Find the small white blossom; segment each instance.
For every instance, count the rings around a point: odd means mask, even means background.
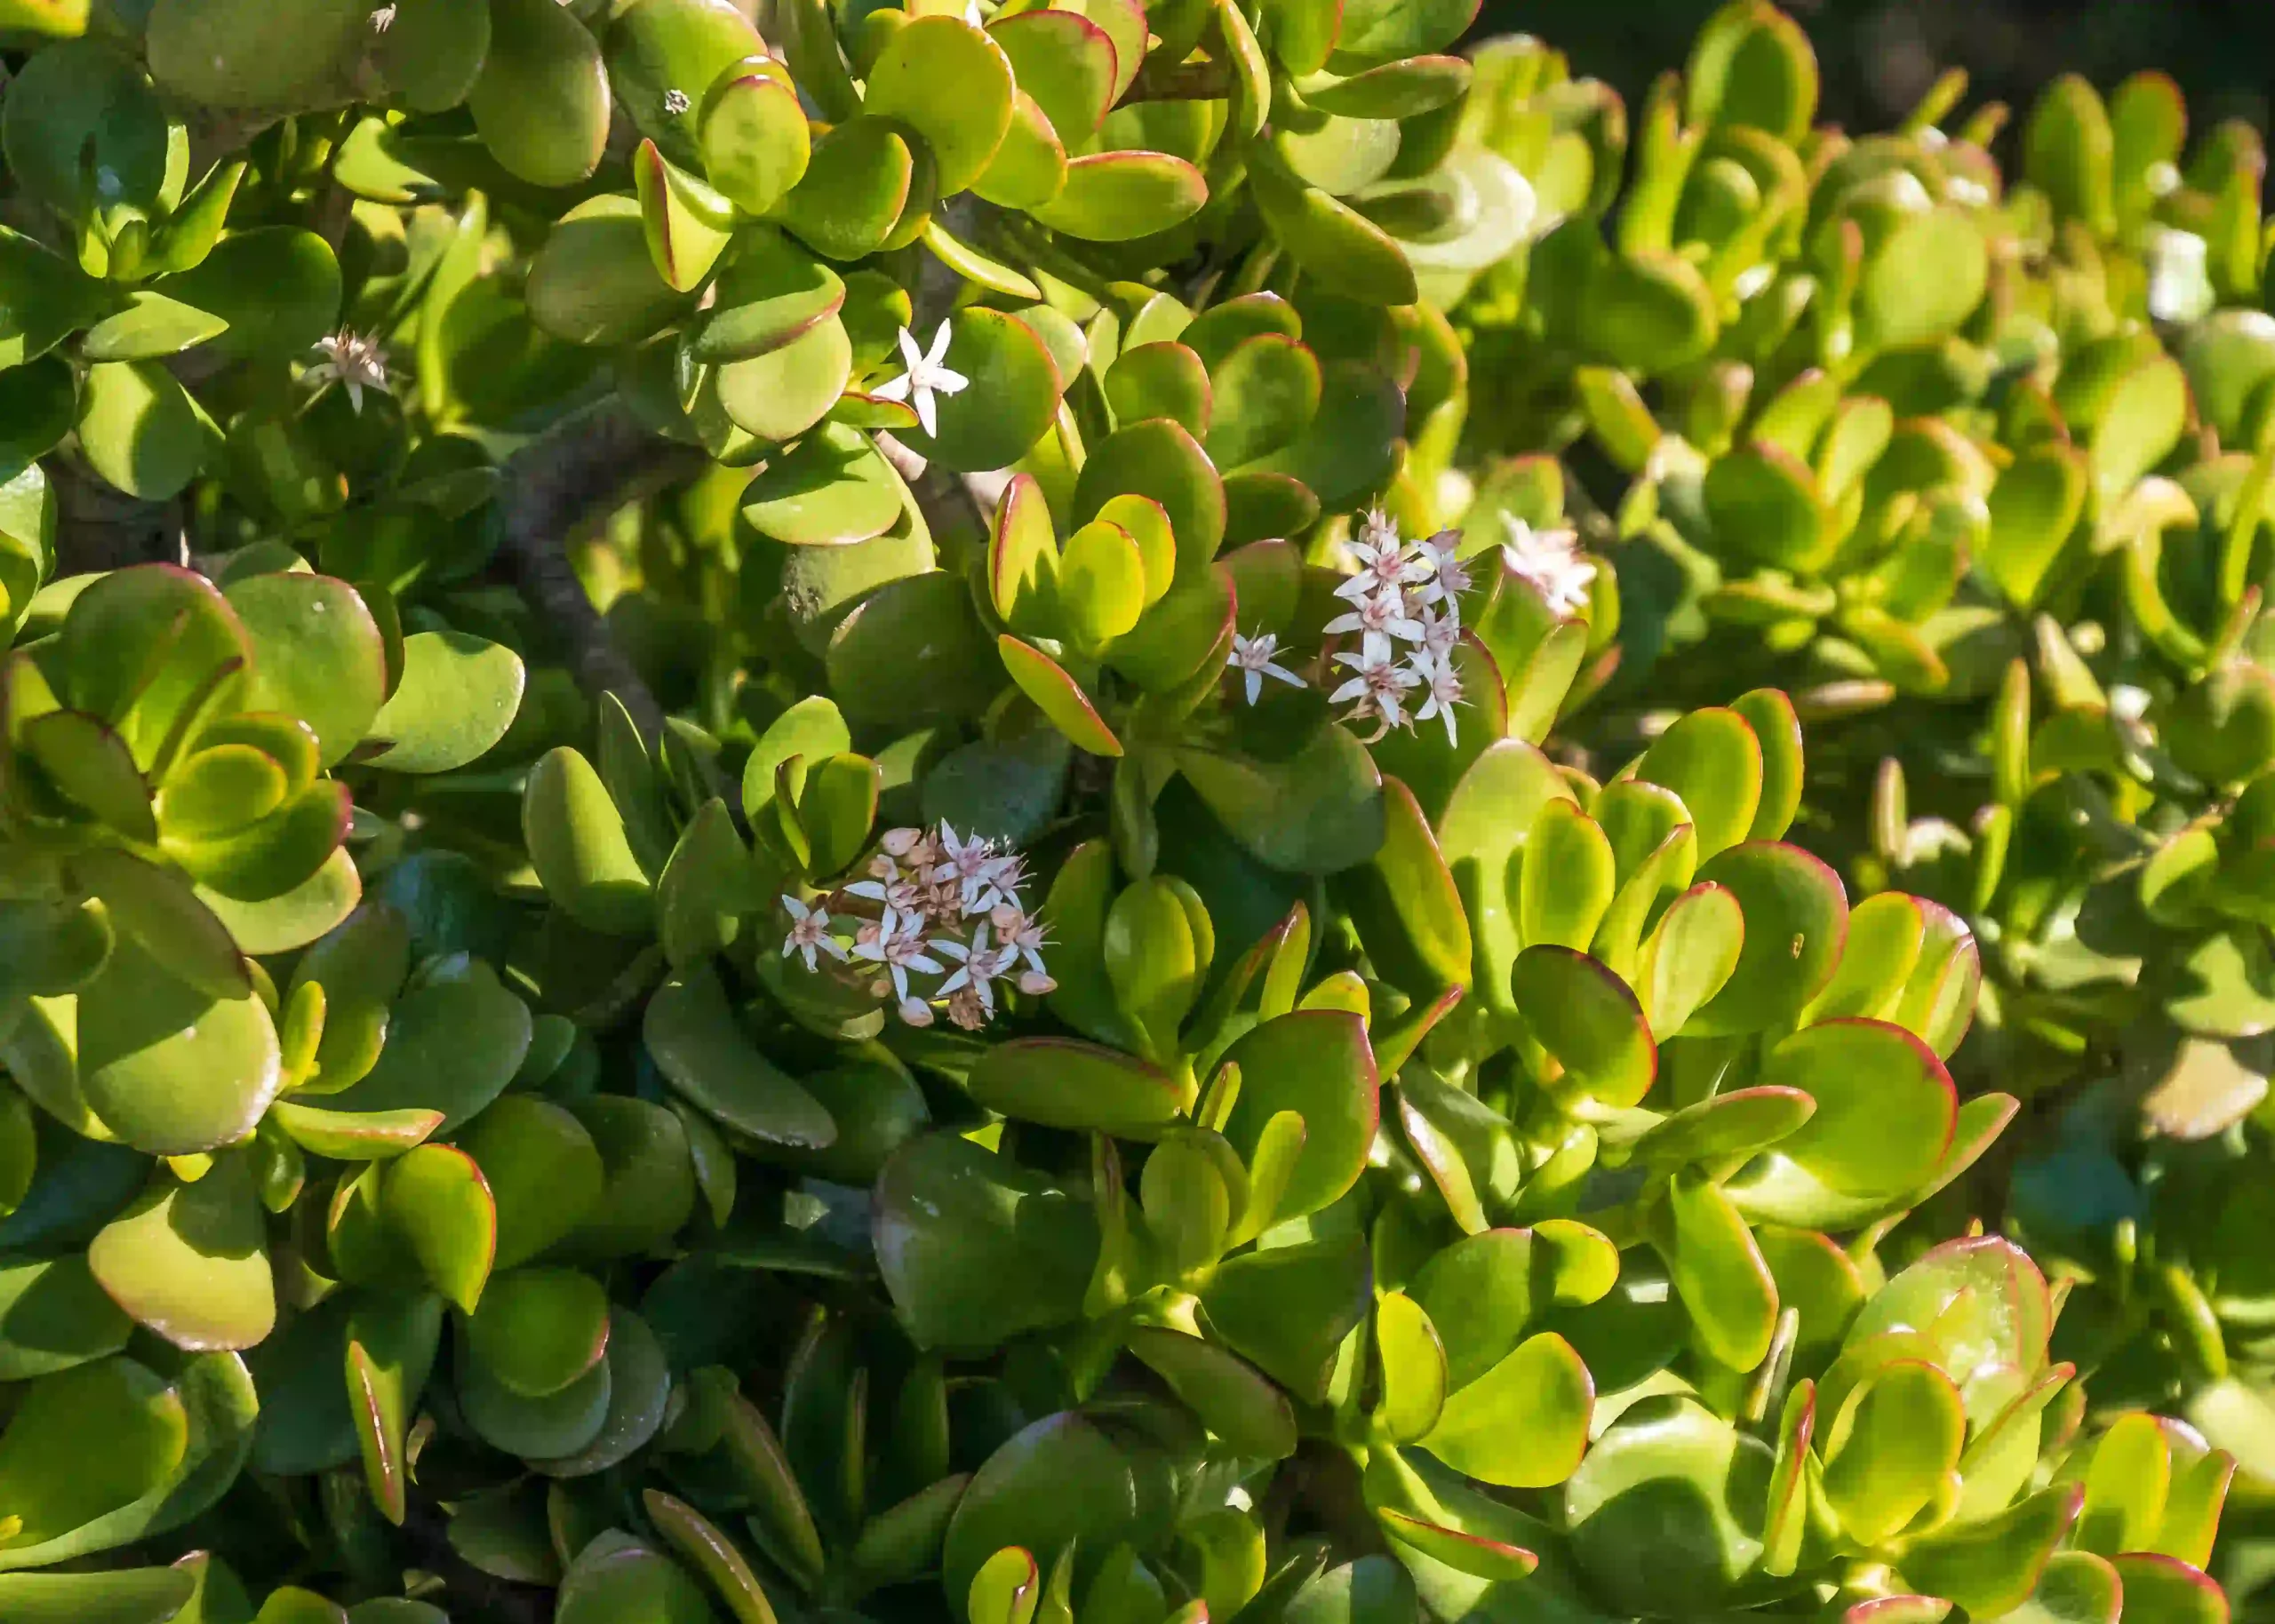
[[[983,907],[990,912],[995,907],[1004,905],[1018,906],[1020,891],[1026,880],[1026,859],[1018,850],[1006,848],[994,857],[986,878],[986,889],[974,906],[974,912]]]
[[[1350,601],[1372,596],[1401,594],[1408,585],[1427,575],[1430,568],[1407,553],[1394,523],[1378,512],[1368,513],[1359,538],[1346,545],[1348,553],[1358,568],[1357,572],[1336,589],[1336,595]]]
[[[979,912],[994,906],[995,876],[998,862],[994,842],[975,835],[967,840],[960,840],[952,826],[943,821],[939,828],[943,859],[935,868],[932,878],[936,884],[953,880],[957,888],[961,907],[964,912]]]
[[[1266,675],[1295,687],[1306,687],[1302,678],[1275,662],[1277,638],[1275,633],[1261,633],[1252,638],[1234,633],[1227,660],[1228,668],[1243,673],[1247,703],[1252,706],[1259,701],[1263,678]]]
[[[1425,609],[1420,617],[1421,636],[1421,653],[1435,659],[1449,658],[1460,639],[1462,629],[1457,613],[1437,614]]]
[[[1057,983],[1049,975],[1041,951],[1048,944],[1044,927],[1015,904],[1005,904],[994,910],[989,918],[1000,943],[1016,952],[1028,967],[1018,982],[1020,991],[1037,996],[1052,991]]]
[[[1420,673],[1426,697],[1414,715],[1417,725],[1436,718],[1442,718],[1449,747],[1457,744],[1457,726],[1454,707],[1464,701],[1461,680],[1450,657],[1435,657],[1425,651],[1415,657],[1412,666]]]
[[[1404,594],[1379,593],[1361,598],[1355,609],[1328,622],[1322,630],[1329,634],[1355,631],[1369,636],[1385,636],[1417,643],[1423,641],[1425,627],[1409,613]]]
[[[685,114],[691,109],[692,103],[687,93],[681,90],[675,88],[667,91],[664,99],[664,107],[667,115],[675,117]]]
[[[926,435],[938,435],[936,396],[957,394],[968,387],[970,379],[943,364],[952,338],[950,323],[942,322],[929,352],[921,349],[910,330],[904,327],[898,332],[898,345],[906,368],[903,375],[869,391],[874,398],[906,402],[913,408]]]
[[[779,900],[794,922],[782,947],[783,957],[800,954],[809,972],[817,969],[817,953],[825,953],[842,963],[848,955],[844,944],[829,933],[830,917],[823,906],[810,905],[786,893]]]
[[[320,358],[308,366],[305,377],[316,380],[318,394],[336,383],[345,387],[355,411],[360,414],[365,387],[386,391],[389,388],[389,373],[386,352],[378,342],[343,328],[319,339],[315,346]]]
[[[1460,532],[1449,529],[1416,544],[1416,553],[1430,573],[1422,577],[1413,595],[1420,604],[1434,604],[1459,598],[1473,584],[1465,563],[1457,555]]]
[[[396,18],[398,7],[393,3],[372,11],[370,15],[369,20],[371,30],[376,34],[384,34],[392,27]]]
[[[1329,696],[1331,704],[1354,704],[1351,719],[1378,718],[1385,728],[1406,725],[1402,696],[1423,681],[1409,664],[1396,659],[1388,639],[1371,635],[1359,653],[1336,655],[1336,662],[1355,673]]]
[[[921,872],[905,872],[888,856],[881,853],[870,864],[869,878],[843,887],[846,895],[881,903],[888,912],[909,916],[922,911],[924,887]]]
[[[944,967],[925,951],[931,945],[923,933],[922,919],[889,911],[874,932],[866,932],[851,951],[855,958],[880,965],[889,977],[893,992],[905,1007],[910,998],[908,977],[911,972],[940,975]]]
[[[1374,508],[1365,513],[1361,519],[1359,538],[1360,544],[1373,549],[1387,546],[1394,551],[1402,545],[1396,521],[1383,509]]]
[[[977,0],[967,0],[963,13],[963,19],[969,26],[976,28],[984,28],[986,20]]]
[[[993,983],[1014,967],[1018,958],[1018,949],[1003,944],[990,946],[988,924],[982,922],[970,944],[944,940],[935,943],[937,951],[958,963],[958,967],[941,985],[940,993],[953,1000],[957,992],[968,990],[979,1010],[991,1017],[994,1012]]]
[[[1504,513],[1503,521],[1507,538],[1501,553],[1509,569],[1541,592],[1553,613],[1570,615],[1587,606],[1587,588],[1598,571],[1595,564],[1578,556],[1577,533],[1569,528],[1548,530],[1537,529],[1515,515]]]

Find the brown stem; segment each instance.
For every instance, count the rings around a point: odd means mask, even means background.
[[[446,1523],[433,1506],[414,1503],[404,1529],[420,1567],[443,1580],[446,1600],[452,1610],[469,1609],[497,1624],[549,1624],[555,1612],[555,1593],[540,1587],[504,1580],[466,1562],[448,1541]]]
[[[641,676],[615,643],[609,627],[572,568],[564,545],[575,527],[641,490],[666,484],[694,463],[697,453],[656,438],[618,396],[610,395],[571,415],[507,460],[499,499],[504,531],[499,555],[523,597],[567,653],[570,669],[588,696],[614,692],[643,733],[652,740],[661,730],[662,712]]]
[[[110,570],[140,562],[186,562],[181,510],[177,501],[146,501],[121,492],[70,456],[56,455],[42,460],[56,496],[55,571],[57,577]]]

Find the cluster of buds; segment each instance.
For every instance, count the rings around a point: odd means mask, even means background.
[[[945,820],[934,830],[898,827],[886,832],[862,879],[811,901],[786,895],[779,899],[792,924],[781,951],[801,956],[810,971],[825,955],[866,980],[873,995],[890,999],[901,1020],[916,1028],[931,1025],[938,1005],[960,1029],[978,1030],[994,1015],[997,985],[1007,983],[1034,997],[1055,988],[1042,956],[1045,931],[1020,898],[1026,867],[1019,853],[977,835],[962,840]],[[853,929],[850,938],[842,935],[833,910]]]

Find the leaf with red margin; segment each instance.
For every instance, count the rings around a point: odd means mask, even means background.
[[[1060,732],[1082,751],[1103,757],[1120,757],[1123,747],[1075,679],[1053,659],[1030,645],[1005,633],[996,640],[1005,666],[1015,682]]]

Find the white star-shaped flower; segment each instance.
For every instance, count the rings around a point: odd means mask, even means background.
[[[989,919],[1000,944],[1014,952],[1029,966],[1018,981],[1018,990],[1034,997],[1048,993],[1056,987],[1055,980],[1049,975],[1041,951],[1048,944],[1044,926],[1015,904],[1007,904],[994,910]]]
[[[682,90],[674,88],[667,91],[664,100],[664,107],[667,115],[675,117],[689,112],[692,105],[690,98]]]
[[[992,1016],[994,1009],[993,983],[1017,964],[1018,950],[1007,944],[990,945],[988,924],[981,923],[969,945],[946,938],[933,943],[935,951],[958,963],[958,968],[943,982],[939,992],[947,998],[968,987],[982,1009]]]
[[[1437,614],[1425,608],[1419,617],[1422,635],[1419,640],[1422,652],[1434,658],[1448,658],[1461,637],[1462,629],[1457,613]]]
[[[809,972],[817,969],[817,953],[825,953],[842,963],[848,956],[844,944],[829,933],[830,917],[822,906],[809,904],[786,893],[779,899],[794,922],[782,947],[783,957],[800,954]]]
[[[1473,585],[1466,563],[1457,555],[1461,532],[1449,529],[1415,545],[1418,562],[1428,569],[1413,593],[1419,602],[1426,604],[1456,601]]]
[[[398,9],[396,4],[390,4],[374,10],[370,15],[370,25],[374,34],[384,34],[391,28],[395,20]]]
[[[921,878],[903,872],[889,856],[881,854],[871,862],[868,878],[843,887],[846,895],[880,903],[890,912],[910,916],[922,911],[923,904],[923,887]]]
[[[1388,638],[1369,634],[1359,653],[1336,655],[1335,661],[1355,673],[1329,696],[1330,704],[1355,703],[1353,720],[1369,716],[1379,717],[1385,728],[1405,725],[1404,694],[1423,680],[1409,665],[1397,658]]]
[[[895,995],[905,1005],[912,1000],[907,983],[910,972],[940,975],[944,967],[926,951],[931,945],[922,932],[921,919],[888,911],[874,935],[867,935],[851,949],[854,957],[880,965],[889,976]]]
[[[1251,705],[1258,703],[1264,677],[1267,675],[1298,689],[1307,686],[1300,676],[1276,663],[1277,638],[1275,633],[1261,633],[1251,638],[1234,633],[1227,662],[1228,668],[1243,673],[1247,703]]]
[[[1507,538],[1501,553],[1508,569],[1540,591],[1553,612],[1569,616],[1587,606],[1589,587],[1597,572],[1597,565],[1578,556],[1577,533],[1569,528],[1539,530],[1511,513],[1502,515]]]
[[[386,391],[389,389],[389,372],[385,349],[376,341],[343,328],[319,339],[315,346],[320,358],[309,365],[305,377],[316,379],[318,394],[336,383],[345,387],[355,412],[360,413],[365,387]]]
[[[1464,701],[1461,680],[1450,657],[1436,658],[1425,651],[1414,656],[1410,666],[1418,673],[1426,695],[1424,704],[1415,712],[1416,724],[1442,717],[1449,746],[1457,744],[1455,706]]]
[[[972,906],[972,912],[991,912],[994,908],[1007,904],[1014,908],[1021,907],[1019,892],[1026,878],[1026,860],[1016,849],[1007,849],[994,857],[989,864],[983,890]]]
[[[940,826],[941,862],[931,876],[935,884],[951,880],[957,886],[962,910],[967,913],[984,912],[994,904],[993,878],[999,862],[994,842],[976,835],[961,840],[950,824],[943,821]]]
[[[1394,523],[1377,512],[1367,514],[1359,537],[1347,544],[1347,551],[1358,570],[1336,589],[1336,595],[1348,601],[1356,601],[1375,595],[1402,595],[1408,585],[1431,573],[1428,567],[1407,553]]]
[[[906,402],[913,408],[926,435],[938,435],[936,396],[957,394],[969,386],[970,379],[943,364],[953,337],[949,322],[941,322],[929,352],[921,349],[910,330],[905,327],[898,332],[898,343],[906,370],[903,375],[871,390],[874,398]]]
[[[1418,643],[1425,636],[1423,625],[1409,613],[1404,593],[1391,592],[1360,597],[1356,608],[1328,622],[1322,630],[1329,634],[1356,631],[1369,636],[1380,635]]]

